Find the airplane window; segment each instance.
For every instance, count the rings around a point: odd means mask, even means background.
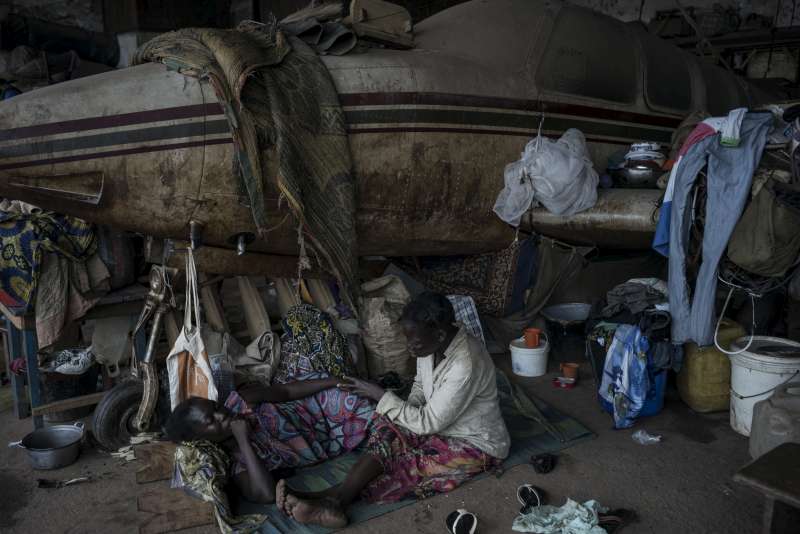
[[[693,60],[688,53],[678,49],[674,46],[643,31],[638,31],[644,52],[646,65],[645,76],[646,100],[651,107],[683,111],[690,111],[692,104],[692,80],[689,62]]]
[[[610,24],[605,17],[587,9],[564,7],[559,15],[549,41],[537,75],[538,84],[544,91],[570,94],[630,104],[635,101],[638,90],[639,60],[630,30],[624,23]]]

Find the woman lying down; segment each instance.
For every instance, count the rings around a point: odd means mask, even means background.
[[[202,398],[190,398],[176,407],[166,424],[166,435],[174,442],[208,440],[220,444],[234,459],[228,476],[247,500],[262,503],[274,503],[276,482],[271,472],[279,469],[300,467],[319,463],[353,450],[365,441],[374,415],[374,402],[336,387],[342,381],[332,377],[356,372],[351,363],[346,340],[335,328],[330,316],[306,304],[290,308],[283,322],[285,332],[282,338],[281,360],[271,386],[256,384],[245,386],[230,394],[222,406]]]
[[[261,392],[257,400],[268,401],[253,410],[279,410],[285,404],[268,404],[303,394],[317,394],[338,391],[344,398],[365,406],[363,415],[372,408],[368,398],[378,403],[368,421],[357,417],[356,432],[345,432],[349,437],[337,451],[353,450],[365,439],[362,454],[342,484],[319,493],[294,492],[282,479],[275,488],[270,470],[306,464],[306,455],[288,454],[286,465],[281,454],[259,454],[259,447],[253,447],[259,433],[276,430],[275,425],[262,425],[256,430],[250,429],[247,416],[242,420],[192,399],[190,409],[193,430],[185,434],[182,439],[197,439],[196,430],[202,430],[205,438],[228,439],[231,448],[238,447],[239,471],[234,477],[246,498],[268,503],[274,495],[279,509],[299,522],[339,529],[347,524],[346,507],[360,497],[373,502],[391,502],[410,497],[423,497],[452,490],[468,479],[499,466],[508,453],[510,441],[499,407],[494,364],[482,344],[455,322],[454,310],[446,296],[423,292],[404,309],[401,321],[411,354],[417,359],[417,376],[407,401],[373,383],[355,378],[325,379],[319,384],[308,382],[308,389],[292,387],[281,394]],[[280,450],[291,443],[280,443],[270,434],[269,450]],[[326,450],[310,463],[331,457]],[[181,404],[170,419],[187,417],[178,413]],[[294,428],[299,433],[308,432],[311,428]],[[323,389],[337,385],[337,390]]]

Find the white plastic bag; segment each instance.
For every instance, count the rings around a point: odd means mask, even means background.
[[[636,431],[632,434],[632,439],[638,443],[642,445],[651,445],[656,444],[661,442],[662,436],[660,435],[651,435],[645,430],[640,429]]]
[[[569,129],[556,141],[539,136],[528,142],[520,160],[507,166],[504,173],[505,187],[499,194],[494,207],[495,214],[508,223],[518,227],[522,216],[530,207],[532,201],[538,201],[550,212],[557,215],[572,215],[590,208],[596,204],[599,178],[589,157],[584,135],[578,129]]]
[[[280,341],[278,336],[269,331],[265,331],[254,339],[243,351],[233,356],[236,369],[236,373],[248,380],[256,380],[269,385],[280,361]]]
[[[169,379],[171,406],[173,410],[183,401],[191,397],[201,397],[217,402],[218,395],[209,362],[209,358],[201,334],[201,322],[196,269],[192,251],[187,248],[186,261],[186,296],[184,324],[172,349],[167,358],[167,367]]]

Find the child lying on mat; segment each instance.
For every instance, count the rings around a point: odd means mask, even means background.
[[[277,486],[277,505],[285,514],[301,523],[309,523],[339,529],[349,523],[344,509],[360,495],[373,502],[389,502],[415,496],[422,497],[451,490],[480,473],[498,467],[509,452],[510,438],[501,413],[497,393],[495,367],[483,344],[456,324],[453,307],[447,298],[437,293],[422,293],[404,309],[401,321],[410,352],[417,358],[417,374],[409,399],[405,401],[374,383],[347,377],[339,387],[378,402],[365,451],[341,485],[316,493],[293,492],[282,479]]]

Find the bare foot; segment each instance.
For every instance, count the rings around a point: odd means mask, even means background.
[[[281,479],[276,486],[276,504],[279,510],[286,515],[290,515],[286,508],[286,498],[288,490],[288,487],[285,479]]]
[[[348,519],[340,507],[334,501],[329,499],[315,500],[303,500],[287,492],[285,494],[285,508],[288,515],[301,524],[309,523],[319,525],[328,528],[344,528],[348,523]]]

